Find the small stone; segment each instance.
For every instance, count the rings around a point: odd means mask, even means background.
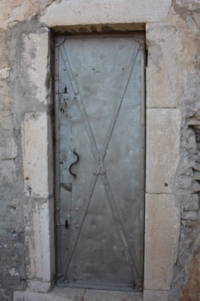
[[[194,174],[194,179],[196,180],[200,180],[200,171],[195,171]]]
[[[197,215],[196,212],[192,211],[185,211],[187,212],[183,212],[182,217],[182,219],[187,220],[196,220],[197,219]]]
[[[17,237],[17,234],[14,230],[12,233],[12,237],[15,238]]]
[[[0,159],[14,159],[17,155],[17,146],[15,142],[14,138],[2,138],[0,142]]]
[[[16,167],[14,161],[14,160],[10,159],[12,160],[2,160],[0,163],[0,186],[5,186],[5,185],[13,183],[15,181],[16,173]]]
[[[9,75],[9,69],[11,69],[7,67],[5,68],[0,69],[0,78],[7,78]]]
[[[198,182],[194,182],[192,186],[192,193],[195,193],[200,191],[200,184]]]
[[[195,219],[195,221],[185,220],[183,222],[182,220],[182,225],[189,228],[195,228],[199,226],[200,226],[200,221],[196,221]]]
[[[185,147],[190,154],[195,154],[197,153],[197,149],[196,138],[194,131],[191,129],[189,129],[186,134]]]
[[[200,171],[200,162],[196,161],[194,165],[194,169]],[[200,158],[199,157],[199,159],[200,159]]]
[[[191,189],[192,179],[191,177],[187,176],[180,176],[179,179],[179,188],[182,189],[189,189],[189,190]]]
[[[13,129],[12,115],[11,114],[9,111],[4,111],[0,112],[0,127],[6,129]]]
[[[198,210],[199,208],[199,198],[198,194],[192,194],[190,198],[189,203],[186,204],[184,209],[186,210],[184,211]]]

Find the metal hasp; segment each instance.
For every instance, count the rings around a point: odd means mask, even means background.
[[[115,35],[56,36],[56,58],[55,79],[56,97],[55,101],[56,135],[56,193],[57,203],[56,207],[57,243],[57,285],[112,290],[142,291],[143,287],[144,196],[144,73],[144,35],[143,32]],[[79,153],[82,158],[77,165]],[[78,157],[74,163],[74,153]]]

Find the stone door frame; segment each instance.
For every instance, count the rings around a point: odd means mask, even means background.
[[[52,36],[50,29],[40,28],[31,33],[25,33],[22,37],[23,49],[22,58],[27,65],[30,80],[34,87],[37,86],[36,95],[37,101],[41,103],[40,110],[31,109],[25,113],[22,123],[22,145],[23,155],[24,189],[27,201],[24,207],[25,223],[26,273],[27,272],[28,289],[32,291],[47,293],[54,287],[55,265],[54,197],[53,136],[53,120],[52,111],[53,99],[51,42]],[[178,160],[180,117],[179,109],[163,105],[163,99],[158,100],[158,92],[155,86],[161,71],[165,72],[165,66],[161,64],[160,69],[154,65],[154,44],[148,44],[152,40],[158,38],[161,32],[164,36],[163,53],[161,58],[162,62],[170,61],[172,53],[164,49],[171,46],[171,25],[165,25],[164,32],[161,27],[149,24],[146,28],[147,45],[149,50],[148,59],[148,65],[146,71],[146,161],[145,234],[144,283],[144,294],[167,296],[171,284],[179,233],[178,223],[179,219],[178,210],[172,193],[173,177]],[[173,145],[175,155],[171,154],[168,144]],[[170,165],[164,175],[162,170],[166,165]],[[163,83],[162,94],[165,98],[165,83]],[[30,48],[34,51],[35,55],[30,56]],[[139,29],[141,25],[136,25],[135,29]],[[173,133],[169,125],[173,124]],[[155,158],[155,146],[158,150]],[[133,29],[131,23],[129,28]],[[14,295],[18,297],[18,292]]]

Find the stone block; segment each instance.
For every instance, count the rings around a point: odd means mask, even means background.
[[[33,91],[35,90],[35,96],[38,101],[44,103],[44,104],[48,103],[48,99],[49,69],[49,33],[47,29],[43,32],[37,33],[31,33],[28,35],[23,35],[23,41],[24,51],[22,55],[22,65],[24,65],[25,70],[27,73],[30,83],[34,87]]]
[[[184,211],[182,214],[181,218],[184,220],[190,220],[194,221],[197,220],[197,212],[193,211]]]
[[[176,0],[176,1],[174,6],[180,9],[180,13],[181,12],[181,8],[184,8],[192,11],[192,10],[196,11],[199,6],[199,0]]]
[[[173,275],[173,267],[176,261],[178,245],[180,222],[179,210],[176,205],[172,195],[166,194],[146,194],[146,203],[145,242],[145,268],[144,273],[145,277],[144,282],[144,288],[147,290],[170,290],[170,287]]]
[[[5,31],[1,28],[0,29],[0,69],[5,68],[8,66],[8,51],[6,45],[6,35]]]
[[[200,162],[198,161],[196,161],[193,166],[193,167],[195,171],[199,171],[200,173]],[[199,156],[198,159],[200,159]]]
[[[27,290],[23,292],[15,291],[14,294],[14,301],[70,301],[84,301],[82,300],[89,301],[143,301],[143,293],[121,292],[114,291],[94,290],[85,289],[77,288],[67,288],[55,287],[52,291],[47,294],[43,294],[34,292],[27,289]]]
[[[17,146],[15,142],[14,138],[2,138],[0,141],[0,159],[4,159],[2,160],[9,159],[14,159],[17,155]]]
[[[141,301],[143,300],[142,295],[141,293],[135,293],[115,291],[92,290],[90,290],[88,289],[83,297],[83,299],[90,301],[101,301],[105,300],[114,301],[122,301],[120,300],[129,301]]]
[[[11,160],[7,160],[3,161],[0,162],[0,186],[3,186],[9,184],[13,184],[13,183],[16,179],[16,168],[14,163],[12,159]]]
[[[76,25],[102,24],[123,23],[143,23],[156,21],[160,21],[166,18],[170,8],[171,4],[171,0],[163,0],[160,6],[160,0],[135,0],[134,2],[131,0],[116,0],[114,5],[113,0],[77,0],[75,1],[71,0],[65,1],[67,0],[59,2],[61,3],[53,2],[47,9],[46,14],[40,18],[40,21],[44,23],[49,27],[59,26]]]
[[[198,181],[200,181],[200,171],[195,171],[194,174],[194,179]]]
[[[152,24],[147,24],[146,29],[146,33],[148,52],[148,64],[146,72],[147,76],[147,107],[155,108],[168,107],[178,107],[178,93],[179,91],[177,69],[176,30],[172,25],[167,24],[163,23],[158,26],[157,22]]]
[[[195,181],[194,182],[192,185],[191,193],[192,192],[194,194],[200,192],[200,186],[199,182]]]
[[[49,194],[49,188],[48,177],[49,179],[48,170],[48,117],[46,113],[26,113],[24,119],[22,126],[22,138],[23,160],[24,182],[24,188],[27,196],[41,197],[46,198]]]
[[[11,113],[10,112],[4,112],[7,111],[11,111],[12,103],[13,101],[11,97],[10,98],[11,92],[8,82],[0,76],[0,105],[1,115],[4,120],[1,120],[0,118],[1,125],[4,121],[5,122],[6,113],[7,113],[7,118],[9,113],[10,117],[9,115],[10,119],[12,119]]]
[[[8,77],[9,76],[9,72],[10,68],[7,67],[5,68],[0,69],[0,78],[3,78],[4,79]]]
[[[53,200],[38,199],[34,199],[30,198],[27,203],[24,207],[25,225],[25,244],[26,250],[27,276],[29,283],[31,289],[46,292],[48,291],[51,285],[52,277],[54,274],[55,265],[54,262],[54,233],[53,226],[54,228],[53,205]]]
[[[181,123],[180,113],[178,109],[147,109],[147,119],[146,152],[146,189],[148,193],[171,193],[173,187],[174,179],[179,160],[180,129]]]
[[[182,146],[186,149],[188,153],[192,155],[196,155],[198,154],[198,150],[196,140],[196,136],[194,130],[190,127],[186,130],[188,131],[184,131],[182,140],[183,142],[182,141]]]
[[[198,194],[192,194],[190,197],[189,202],[186,203],[185,206],[184,210],[186,211],[195,210],[199,210],[199,204],[200,198]]]
[[[47,293],[51,290],[52,286],[52,282],[45,282],[32,280],[28,280],[27,283],[28,283],[28,287],[31,291],[35,291],[41,293]]]
[[[169,293],[166,291],[155,291],[145,290],[144,292],[143,301],[168,301],[168,297]]]
[[[182,220],[181,223],[184,227],[192,228],[196,228],[200,226],[200,223],[199,218],[198,216],[198,220],[192,220],[194,221],[188,220]]]
[[[0,114],[0,127],[3,129],[5,129],[9,130],[13,129],[12,115],[11,114],[9,111],[1,111]]]

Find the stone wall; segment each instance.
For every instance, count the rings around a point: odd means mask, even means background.
[[[179,301],[200,300],[200,212],[199,208],[200,190],[200,72],[200,0],[75,0],[9,0],[1,0],[0,6],[0,184],[1,209],[0,214],[0,300],[13,300],[13,291],[24,291],[28,287],[32,290],[46,292],[52,288],[55,270],[54,262],[53,206],[52,119],[52,80],[53,72],[51,67],[53,32],[102,32],[116,30],[146,30],[147,59],[146,104],[146,216],[144,301]]]

